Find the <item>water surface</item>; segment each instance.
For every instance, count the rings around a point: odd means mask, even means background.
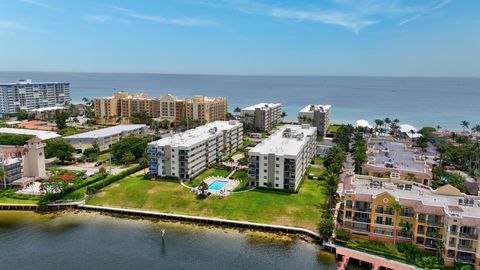
[[[212,269],[337,269],[334,262],[326,262],[318,246],[301,240],[285,241],[274,241],[255,238],[235,230],[201,227],[192,225],[173,223],[163,223],[139,220],[122,219],[96,214],[84,214],[42,215],[26,212],[0,212],[0,269],[67,269],[71,270],[82,269]],[[166,229],[166,235],[162,242],[161,228]]]

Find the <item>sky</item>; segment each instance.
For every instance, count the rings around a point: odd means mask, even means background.
[[[120,72],[183,74],[294,75],[312,75],[480,77],[480,0],[283,0],[271,1],[249,0],[66,0],[0,0],[0,71]]]

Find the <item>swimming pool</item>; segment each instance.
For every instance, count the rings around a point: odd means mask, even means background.
[[[208,189],[213,191],[217,191],[220,190],[225,187],[228,182],[229,181],[216,180],[211,184],[209,185]]]

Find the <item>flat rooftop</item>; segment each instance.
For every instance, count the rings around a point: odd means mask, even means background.
[[[473,199],[473,204],[469,206],[459,204],[460,199],[464,200],[466,198],[457,190],[458,195],[451,195],[443,194],[442,187],[436,190],[433,190],[427,187],[419,186],[412,183],[411,188],[403,189],[390,182],[384,182],[374,181],[367,179],[361,179],[355,178],[350,183],[351,187],[348,189],[344,189],[344,193],[348,194],[352,194],[352,190],[355,195],[362,194],[368,196],[361,196],[363,197],[376,196],[385,192],[400,200],[400,203],[406,206],[414,208],[417,211],[429,213],[442,214],[444,208],[445,210],[458,208],[456,212],[461,212],[462,217],[467,217],[480,218],[480,201],[476,199]]]
[[[31,135],[35,136],[42,140],[52,139],[61,137],[60,135],[54,132],[49,131],[35,130],[26,129],[8,128],[0,128],[0,134],[14,134]]]
[[[33,81],[28,79],[26,80],[19,80],[12,83],[1,83],[0,81],[0,86],[4,86],[21,85],[31,85],[48,84],[68,84],[70,83],[62,82],[31,82]]]
[[[147,127],[143,124],[132,124],[130,125],[119,125],[111,127],[96,130],[88,132],[77,134],[71,136],[63,137],[66,139],[76,139],[93,138],[97,138],[106,137],[119,134],[123,132],[127,132]]]
[[[417,154],[411,151],[405,151],[405,144],[400,142],[390,142],[387,141],[383,142],[376,142],[370,146],[379,152],[374,155],[374,162],[372,159],[369,164],[377,167],[388,168],[386,164],[393,164],[393,169],[397,169],[401,170],[417,172],[424,172],[427,170],[427,166],[423,163],[415,162],[414,158],[420,156],[420,154]]]
[[[279,103],[257,103],[259,104],[252,105],[247,107],[241,110],[248,111],[253,111],[257,108],[262,109],[271,108],[279,106],[281,106],[281,104]]]
[[[325,105],[313,104],[309,104],[300,110],[299,112],[305,113],[309,112],[313,112],[314,110],[327,111],[331,109],[331,105]]]
[[[300,151],[307,141],[309,136],[315,136],[316,132],[316,127],[312,127],[308,125],[284,125],[277,131],[251,149],[248,153],[268,154],[283,155],[296,156]],[[284,137],[283,134],[288,128],[294,136],[288,137]],[[299,138],[295,136],[300,135]]]
[[[149,146],[153,146],[156,147],[169,145],[173,147],[189,147],[208,139],[214,135],[218,134],[223,131],[242,126],[240,122],[232,120],[233,121],[215,121],[181,133],[178,133],[170,137],[163,138],[159,140],[149,143]],[[213,133],[209,132],[216,127],[216,131]]]
[[[52,107],[45,107],[31,110],[31,112],[40,112],[56,110],[62,110],[66,108],[62,106],[54,106]]]

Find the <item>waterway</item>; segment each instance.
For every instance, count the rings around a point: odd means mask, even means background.
[[[332,255],[321,251],[320,246],[294,237],[254,232],[167,222],[121,218],[83,212],[68,212],[42,215],[30,212],[0,211],[0,269],[67,269],[71,270],[82,269],[228,269],[336,269],[336,263]],[[162,228],[167,232],[162,240]]]

